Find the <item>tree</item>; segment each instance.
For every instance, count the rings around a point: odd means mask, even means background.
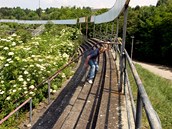
[[[13,16],[15,16],[15,18],[19,20],[23,19],[23,18],[26,14],[23,9],[22,9],[19,7],[15,8],[13,10]]]

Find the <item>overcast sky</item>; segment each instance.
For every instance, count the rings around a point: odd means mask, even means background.
[[[0,0],[0,7],[20,7],[25,9],[26,8],[34,10],[38,8],[39,8],[39,4],[42,9],[53,7],[70,6],[72,6],[71,7],[75,5],[77,7],[84,7],[101,8],[111,8],[114,4],[116,0]],[[143,6],[156,5],[156,4],[158,0],[130,0],[130,4],[128,4],[132,7],[135,7],[136,5]],[[40,1],[40,5],[39,3]]]

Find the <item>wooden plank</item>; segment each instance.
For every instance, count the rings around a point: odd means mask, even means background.
[[[83,88],[72,108],[71,112],[70,112],[62,126],[62,129],[74,128],[74,127],[77,122],[78,118],[80,114],[87,99],[88,94],[91,87],[91,85],[87,83],[86,83]]]
[[[109,110],[110,114],[109,112],[108,121],[108,128],[111,129],[119,129],[119,122],[120,124],[119,117],[119,109],[120,97],[118,92],[117,79],[116,65],[114,59],[113,61],[112,53],[110,53],[110,67],[111,71],[110,76],[110,84],[111,88],[110,93]]]
[[[109,59],[108,52],[106,52],[106,70],[105,79],[104,86],[103,90],[102,95],[101,103],[98,115],[97,123],[96,124],[96,128],[98,129],[102,129],[107,128],[107,122],[106,122],[108,118],[109,113],[108,108],[109,91],[110,79],[110,70]]]
[[[70,112],[79,94],[82,88],[80,85],[79,87],[77,87],[75,92],[72,97],[69,103],[65,108],[61,115],[53,127],[53,129],[60,129],[66,118]]]
[[[89,127],[90,126],[89,124],[91,123],[90,120],[91,122],[90,118],[93,119],[94,117],[94,113],[97,103],[98,95],[97,97],[100,88],[99,84],[102,68],[103,59],[103,55],[100,55],[99,66],[99,71],[101,71],[97,73],[95,79],[94,78],[94,83],[91,90],[86,103],[82,113],[77,124],[76,129],[80,129],[82,128],[84,129]]]

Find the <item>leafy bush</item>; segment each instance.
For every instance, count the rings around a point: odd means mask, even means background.
[[[79,44],[77,40],[78,40],[81,34],[78,30],[70,27],[66,27],[60,31],[58,35],[53,35],[48,31],[44,32],[44,34],[40,36],[31,38],[27,43],[23,42],[23,38],[22,33],[14,34],[6,38],[0,38],[0,70],[1,68],[0,75],[0,108],[1,112],[0,119],[7,115],[16,106],[13,102],[16,100],[21,100],[17,101],[20,105],[23,101],[30,96],[33,97],[34,95],[33,101],[34,105],[35,105],[46,97],[47,97],[47,84],[40,87],[35,87],[42,82],[51,75],[55,73],[58,69],[68,62],[69,59],[74,53]],[[64,80],[68,77],[71,70],[68,68],[55,79],[52,84],[51,91],[52,93],[56,91]],[[8,107],[8,110],[5,109]]]

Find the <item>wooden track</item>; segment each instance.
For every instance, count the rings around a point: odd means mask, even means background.
[[[121,115],[120,117],[121,112],[120,108],[123,103],[123,96],[118,94],[117,83],[117,70],[115,61],[110,50],[100,55],[98,60],[99,64],[99,70],[96,74],[93,84],[90,84],[84,80],[87,75],[88,71],[87,73],[83,68],[83,64],[85,59],[84,56],[81,58],[81,62],[73,77],[67,85],[61,92],[56,99],[47,110],[32,127],[32,129],[74,129],[72,128],[81,129],[106,129],[104,128],[113,129],[119,129],[121,126]],[[82,45],[79,52],[85,51],[89,49],[94,46],[97,47],[99,44],[94,40],[89,40],[87,45]]]

